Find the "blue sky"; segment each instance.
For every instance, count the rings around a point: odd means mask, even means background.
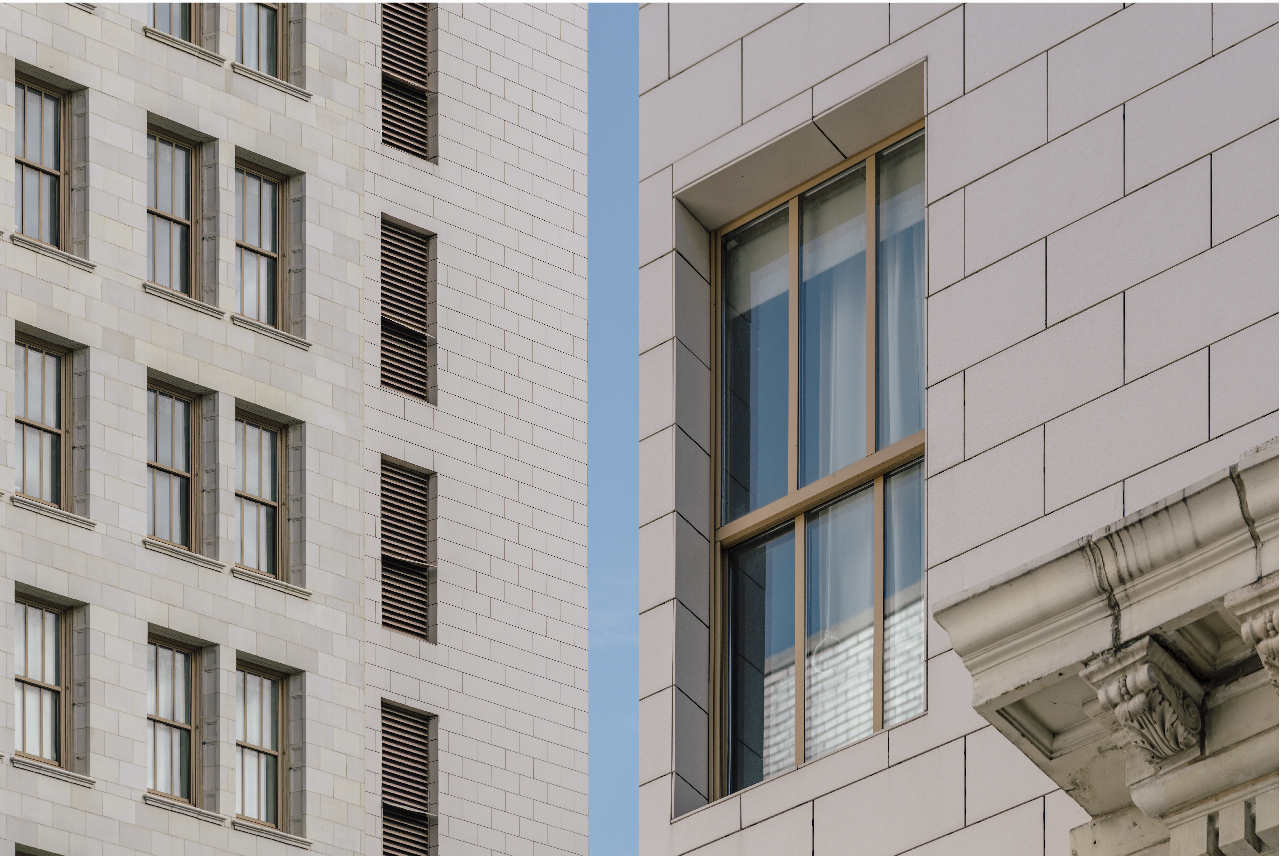
[[[589,8],[588,201],[589,309],[589,559],[590,853],[595,856],[638,853],[638,190],[638,6],[594,3]]]

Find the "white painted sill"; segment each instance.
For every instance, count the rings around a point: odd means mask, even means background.
[[[226,817],[218,813],[206,810],[174,798],[167,797],[157,793],[145,792],[142,799],[145,804],[182,814],[221,826],[225,826],[227,821]]]
[[[96,264],[85,259],[66,252],[57,248],[16,232],[10,234],[10,241],[14,244],[34,251],[49,257],[78,267],[86,271],[91,272],[95,270]]]
[[[222,319],[226,315],[226,311],[188,296],[169,288],[145,281],[141,285],[145,292],[177,304],[206,314],[218,319]]]
[[[245,316],[233,313],[230,318],[235,325],[258,332],[304,350],[309,350],[313,346],[310,341]]]
[[[223,563],[197,553],[191,550],[178,547],[162,540],[148,536],[144,536],[143,545],[146,549],[165,554],[181,560],[189,562],[208,569],[225,573],[226,567]]]
[[[218,54],[208,50],[193,43],[151,27],[144,25],[143,30],[145,36],[161,42],[219,66],[224,66],[225,58]]]
[[[12,504],[17,507],[22,508],[77,526],[93,531],[97,529],[97,522],[93,520],[64,510],[34,499],[18,494],[13,494],[10,498]]]
[[[312,840],[293,835],[272,827],[268,827],[254,822],[233,818],[230,823],[234,829],[256,835],[285,844],[307,849],[312,848]]]
[[[234,577],[307,600],[311,598],[314,593],[310,590],[273,577],[233,565],[230,572]]]
[[[313,96],[310,92],[280,79],[251,68],[232,60],[231,64],[233,72],[258,81],[309,102]]]
[[[41,774],[73,784],[91,789],[96,787],[96,780],[89,776],[15,754],[10,759],[11,765],[16,768]]]

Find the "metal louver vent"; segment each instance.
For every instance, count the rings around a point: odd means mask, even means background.
[[[389,75],[384,74],[382,100],[383,143],[424,159],[429,158],[428,121],[429,104],[426,91],[408,87]]]
[[[425,567],[428,562],[428,501],[429,475],[383,461],[381,477],[381,526],[382,555]]]
[[[429,638],[430,610],[430,568],[419,566],[384,556],[382,560],[382,624],[392,629],[422,638]]]
[[[429,22],[427,3],[384,3],[382,7],[383,139],[385,144],[422,158],[429,158],[428,47]]]
[[[430,847],[429,776],[430,717],[385,704],[382,709],[382,772],[383,856],[427,856]]]
[[[383,220],[382,224],[381,263],[382,346],[381,351],[381,380],[384,385],[424,399],[428,397],[429,338],[427,332],[429,237]]]

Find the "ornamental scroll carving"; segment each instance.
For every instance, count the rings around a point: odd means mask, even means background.
[[[1241,635],[1246,644],[1254,647],[1270,676],[1273,687],[1278,689],[1278,658],[1279,650],[1278,627],[1278,610],[1274,608],[1256,614],[1242,623]]]
[[[1133,665],[1100,689],[1098,696],[1101,704],[1113,712],[1129,739],[1145,756],[1149,763],[1155,764],[1198,745],[1202,726],[1202,719],[1198,704],[1155,665],[1147,662]]]

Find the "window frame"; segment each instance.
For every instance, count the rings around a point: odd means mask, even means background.
[[[189,733],[189,797],[185,798],[178,795],[149,787],[147,792],[198,806],[200,792],[202,767],[200,746],[201,700],[200,682],[201,648],[152,633],[148,635],[148,645],[162,646],[187,655],[190,672],[190,696],[188,700],[191,721],[189,725],[163,718],[148,711],[147,720],[168,726],[186,729]],[[157,683],[157,700],[158,696],[159,668],[154,678]],[[149,673],[148,684],[154,679]],[[152,764],[156,763],[156,758],[153,754]]]
[[[275,479],[278,499],[274,501],[240,490],[236,486],[239,477],[233,476],[233,495],[236,500],[243,498],[250,502],[274,506],[276,510],[276,524],[275,543],[276,569],[274,574],[236,562],[234,567],[272,579],[286,580],[287,540],[288,527],[285,513],[287,509],[287,438],[288,426],[237,408],[233,421],[276,432],[276,468]],[[243,554],[244,534],[244,520],[242,515],[239,529],[236,533],[238,557]]]
[[[170,37],[196,45],[200,45],[203,34],[201,30],[202,3],[149,3],[147,26]],[[161,5],[172,6],[188,6],[189,22],[189,37],[185,38],[156,26],[156,7]]]
[[[189,150],[189,174],[188,181],[189,203],[189,219],[185,220],[147,205],[147,214],[156,216],[169,222],[184,224],[188,227],[188,249],[187,272],[189,289],[184,296],[199,300],[201,292],[198,276],[200,268],[198,261],[200,244],[199,225],[202,221],[201,210],[202,193],[200,160],[201,144],[154,125],[149,125],[146,135]],[[154,280],[147,280],[150,284],[182,294],[177,288],[162,285]],[[148,248],[148,267],[153,266],[154,245]],[[149,185],[152,179],[151,166],[149,161],[147,181]],[[149,187],[148,198],[151,194]]]
[[[805,758],[806,558],[806,515],[867,485],[874,489],[873,735],[882,731],[885,610],[885,484],[887,477],[925,457],[925,429],[877,450],[877,409],[877,216],[866,216],[866,401],[867,444],[865,457],[799,488],[800,296],[801,199],[804,194],[860,164],[866,164],[867,213],[877,212],[877,159],[881,153],[926,128],[922,118],[710,233],[712,288],[711,351],[711,516],[713,533],[709,572],[711,584],[709,760],[709,798],[714,801],[738,792],[730,790],[731,709],[730,680],[731,652],[729,554],[733,548],[764,535],[794,529],[796,554],[794,574],[795,768],[808,763]],[[722,522],[722,407],[723,289],[722,272],[725,237],[785,205],[788,209],[788,326],[788,489],[785,495],[727,522]]]
[[[59,692],[58,731],[58,756],[57,760],[30,754],[18,748],[15,741],[13,755],[61,769],[70,769],[73,756],[72,745],[73,734],[71,701],[73,655],[70,626],[72,607],[58,604],[35,595],[17,593],[14,600],[15,604],[39,609],[59,615],[59,626],[58,641],[60,662],[59,685],[48,684],[18,675],[15,661],[14,684],[28,685]],[[15,717],[23,717],[23,711],[15,710]]]
[[[57,221],[58,237],[57,242],[49,243],[16,227],[17,215],[22,206],[22,200],[17,197],[18,191],[15,186],[15,233],[44,245],[67,252],[70,246],[71,216],[70,208],[71,185],[70,146],[72,117],[70,103],[70,92],[56,86],[36,80],[20,73],[15,76],[15,84],[39,91],[43,94],[57,98],[59,102],[59,131],[58,150],[59,170],[54,170],[16,155],[16,128],[17,120],[15,115],[15,139],[14,158],[15,164],[32,168],[46,175],[55,175],[58,180],[57,198],[59,209]]]
[[[284,830],[288,819],[285,812],[288,789],[288,773],[287,764],[289,744],[287,703],[289,698],[287,690],[290,674],[238,658],[236,664],[237,673],[251,674],[276,682],[277,723],[278,749],[271,750],[237,739],[233,740],[237,749],[244,748],[263,754],[273,754],[277,757],[276,778],[276,823],[272,823],[239,813],[235,814],[236,819],[270,828]],[[236,783],[237,797],[243,804],[243,779],[244,769],[242,764]],[[238,701],[234,716],[239,717],[240,713]]]
[[[60,437],[59,458],[59,500],[56,504],[13,488],[14,493],[27,499],[62,510],[71,510],[70,486],[72,482],[71,471],[72,453],[71,446],[73,417],[71,388],[73,352],[67,348],[18,332],[15,336],[15,347],[35,348],[43,352],[58,355],[61,360],[59,376],[59,402],[62,426],[57,429],[14,414],[15,424],[29,426],[46,433],[56,434]],[[14,369],[16,373],[16,357]]]
[[[234,169],[263,181],[274,183],[277,188],[276,235],[277,250],[271,251],[237,238],[234,227],[232,234],[236,248],[257,255],[273,258],[275,270],[275,317],[271,319],[259,319],[233,309],[234,314],[253,322],[284,330],[286,314],[286,300],[288,292],[284,262],[288,249],[287,215],[290,178],[245,159],[237,158]],[[248,194],[243,193],[234,201],[237,226],[246,223],[244,212],[244,199]],[[238,267],[233,284],[238,305],[243,308],[244,299],[241,273]]]
[[[236,15],[236,63],[244,68],[248,68],[265,76],[285,81],[288,74],[289,62],[287,54],[288,46],[287,30],[288,26],[288,4],[283,2],[273,3],[251,1],[238,4]],[[273,72],[267,72],[260,67],[261,63],[257,66],[252,66],[243,62],[244,53],[243,32],[243,12],[250,7],[268,7],[276,12],[276,47],[277,69]]]
[[[199,498],[200,494],[199,478],[201,471],[200,449],[201,401],[202,396],[161,381],[148,379],[147,393],[154,391],[185,401],[189,407],[189,417],[187,442],[190,471],[186,472],[151,461],[148,453],[147,467],[188,479],[188,531],[190,544],[186,545],[148,533],[147,537],[174,547],[192,552],[197,552],[195,545],[202,543],[200,528],[201,519]],[[148,502],[149,510],[154,501],[149,480]],[[148,419],[148,432],[153,427]],[[148,438],[148,447],[152,444]]]

